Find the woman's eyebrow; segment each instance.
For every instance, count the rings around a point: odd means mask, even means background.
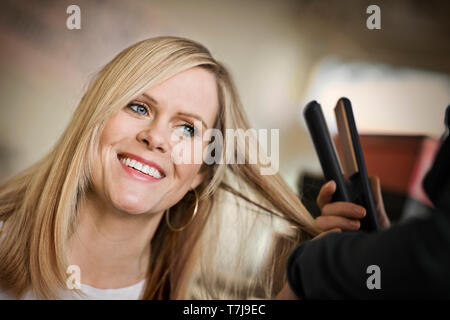
[[[202,122],[203,126],[207,129],[208,129],[208,127],[203,119],[199,116],[195,114],[186,112],[179,112],[176,114],[180,115],[190,117],[198,120]]]
[[[147,99],[153,103],[157,105],[158,104],[157,100],[152,97],[149,95],[145,93],[141,94]]]
[[[190,117],[198,120],[202,122],[203,126],[207,129],[208,129],[208,127],[205,121],[198,115],[192,113],[186,112],[179,112],[176,114],[180,115]],[[152,102],[153,104],[158,105],[158,101],[149,95],[145,93],[143,93],[142,96],[143,96],[148,100]]]

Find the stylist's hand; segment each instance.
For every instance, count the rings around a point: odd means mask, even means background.
[[[315,219],[316,224],[322,231],[341,230],[359,230],[360,226],[360,221],[366,214],[366,210],[362,206],[347,202],[331,202],[333,194],[336,190],[336,185],[334,181],[330,181],[323,185],[319,193],[317,200],[317,204],[321,211],[321,215]],[[376,208],[378,221],[381,229],[385,229],[390,226],[390,222],[385,211],[381,191],[380,182],[378,177],[369,177],[370,185]]]

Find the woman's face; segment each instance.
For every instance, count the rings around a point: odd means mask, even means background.
[[[101,201],[105,201],[116,209],[130,214],[153,213],[161,212],[175,204],[189,191],[201,183],[204,174],[200,172],[201,163],[174,163],[172,156],[172,152],[203,152],[206,145],[199,131],[213,127],[218,111],[218,100],[215,76],[210,72],[200,67],[196,67],[177,74],[159,85],[148,90],[131,102],[108,120],[100,137],[98,154],[94,155],[95,159],[92,172],[94,191]],[[177,142],[172,137],[179,137]]]

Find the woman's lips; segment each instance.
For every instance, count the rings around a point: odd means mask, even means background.
[[[157,182],[162,180],[166,176],[156,167],[158,166],[151,166],[156,169],[161,173],[162,177],[160,178],[151,176],[151,175],[140,171],[137,169],[127,165],[121,161],[121,159],[126,158],[137,160],[133,157],[128,157],[130,156],[123,154],[117,155],[117,157],[120,164],[125,171],[133,178],[140,181],[147,182]],[[153,163],[149,161],[145,162],[148,166],[148,163]],[[140,161],[139,161],[139,162],[144,163]]]
[[[118,154],[118,158],[128,158],[132,160],[134,160],[143,164],[143,165],[147,165],[154,168],[164,177],[165,177],[165,173],[163,169],[156,163],[134,154],[125,152],[123,152]]]
[[[157,182],[162,180],[164,178],[156,178],[141,172],[131,167],[129,167],[124,164],[119,160],[119,162],[123,169],[132,177],[140,181],[147,182]]]

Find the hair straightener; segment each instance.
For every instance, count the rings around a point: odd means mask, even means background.
[[[329,131],[320,105],[315,101],[308,103],[304,110],[304,117],[324,174],[326,181],[334,180],[336,184],[336,190],[332,201],[340,201],[356,203],[362,206],[366,209],[366,215],[361,221],[361,230],[371,232],[379,230],[379,226],[376,216],[376,211],[368,177],[363,154],[356,126],[350,101],[346,98],[341,98],[338,101],[334,110],[338,129],[338,136],[341,146],[341,160],[343,171],[335,151],[334,145],[330,137]]]

